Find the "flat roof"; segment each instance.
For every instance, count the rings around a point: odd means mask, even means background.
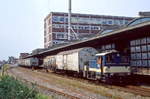
[[[137,17],[134,17],[122,16],[108,15],[94,14],[80,13],[72,13],[72,15],[76,15],[87,16],[98,16],[107,17],[111,17],[122,18],[133,19]],[[67,14],[68,16],[68,13],[66,12],[50,12],[53,14]]]

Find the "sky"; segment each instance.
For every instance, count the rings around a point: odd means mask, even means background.
[[[30,52],[34,49],[39,48],[43,48],[44,46],[44,20],[45,16],[51,12],[68,12],[68,0],[0,0],[0,60],[4,60],[3,59],[7,60],[8,56],[12,56],[19,57],[19,53],[26,52]],[[72,0],[72,12],[77,13],[95,14],[104,15],[111,15],[122,16],[137,17],[139,11],[150,11],[150,0]]]

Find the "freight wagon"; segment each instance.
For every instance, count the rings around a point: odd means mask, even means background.
[[[89,60],[94,59],[95,59],[95,54],[99,52],[95,49],[91,47],[84,47],[86,48],[82,48],[68,51],[61,52],[56,55],[52,56],[48,56],[45,58],[44,59],[44,67],[50,68],[54,70],[64,70],[69,71],[76,72],[82,75],[84,71],[84,66],[88,64]]]
[[[35,67],[39,66],[39,59],[37,58],[28,58],[26,59],[19,59],[18,64],[20,66],[31,67]]]
[[[55,71],[56,71],[57,68],[56,63],[56,56],[54,55],[52,56],[48,56],[43,59],[43,64],[44,70],[45,68],[48,72],[49,69]]]

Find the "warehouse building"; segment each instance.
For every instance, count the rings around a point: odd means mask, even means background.
[[[132,17],[128,17],[114,16],[94,15],[90,14],[74,14],[76,13],[72,14],[72,20],[71,20],[73,32],[77,33],[79,38],[82,39],[86,39],[83,37],[86,37],[100,33],[106,30],[110,30],[110,31],[118,28],[125,25],[126,24],[133,19]],[[56,44],[67,43],[68,43],[68,39],[67,41],[68,36],[67,31],[68,33],[68,13],[52,12],[44,19],[44,48],[48,48],[51,47]]]
[[[135,19],[131,22],[125,26],[116,30],[102,34],[100,34],[94,37],[88,39],[75,42],[72,42],[69,44],[62,45],[58,46],[54,46],[49,49],[45,51],[39,52],[38,54],[32,55],[27,56],[26,58],[32,57],[36,57],[40,59],[42,59],[47,56],[50,55],[55,55],[60,52],[64,51],[71,50],[79,48],[87,47],[91,47],[95,48],[100,52],[108,50],[116,50],[123,54],[124,54],[130,57],[130,65],[133,71],[133,73],[144,75],[150,75],[150,32],[149,34],[150,28],[150,17],[140,17],[136,19]]]

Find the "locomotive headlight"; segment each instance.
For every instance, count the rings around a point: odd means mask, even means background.
[[[128,68],[129,72],[131,69],[129,66]]]
[[[106,68],[105,71],[109,71],[110,69],[111,68]]]

